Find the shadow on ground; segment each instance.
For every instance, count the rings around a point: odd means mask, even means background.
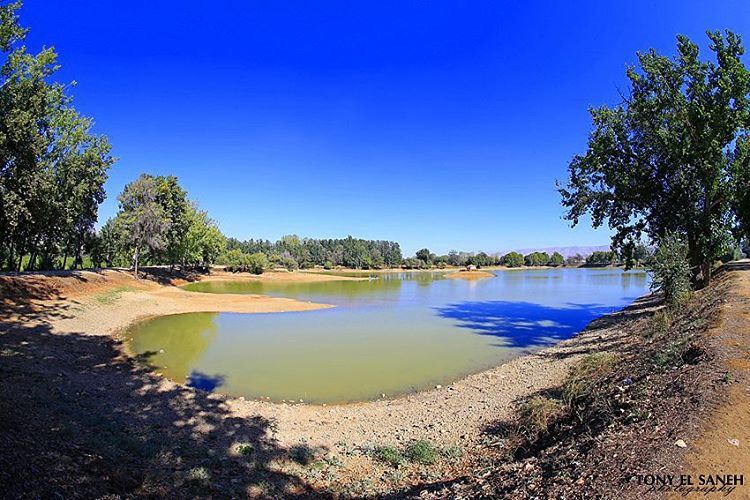
[[[47,320],[51,316],[65,313],[65,305],[47,307],[41,311],[30,302],[25,305],[17,300],[13,305],[4,303],[0,309],[0,491],[8,498],[93,497],[112,495],[171,497],[209,496],[228,497],[309,495],[316,494],[303,479],[274,465],[284,464],[301,455],[297,446],[292,451],[279,445],[274,438],[274,422],[258,417],[240,418],[232,414],[222,397],[186,387],[170,385],[123,355],[117,341],[108,336],[54,333]],[[35,299],[43,299],[44,291],[39,289]]]

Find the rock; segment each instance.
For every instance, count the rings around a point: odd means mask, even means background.
[[[687,445],[684,440],[680,439],[679,439],[675,442],[675,446],[682,448],[686,448],[687,446]]]
[[[740,445],[740,443],[738,439],[734,439],[734,438],[732,439],[727,439],[728,443],[734,446],[739,447]]]
[[[437,389],[441,389],[442,387],[442,385],[436,385],[435,388]]]

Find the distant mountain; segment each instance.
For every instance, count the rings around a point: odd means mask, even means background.
[[[515,251],[524,255],[537,251],[542,252],[546,252],[550,255],[555,252],[559,252],[562,256],[566,258],[574,255],[579,254],[585,257],[596,251],[610,251],[610,245],[602,245],[600,246],[577,246],[557,247],[535,248],[516,249]]]

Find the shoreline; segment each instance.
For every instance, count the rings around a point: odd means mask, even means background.
[[[617,325],[638,314],[648,302],[648,295],[623,309],[598,318],[573,337],[537,351],[515,357],[502,364],[464,376],[445,385],[375,400],[337,404],[305,404],[236,397],[200,391],[171,380],[154,369],[139,364],[128,352],[119,334],[132,323],[150,316],[205,311],[254,313],[315,310],[331,306],[289,299],[250,295],[213,294],[183,291],[175,286],[135,280],[128,275],[87,276],[86,290],[75,293],[80,277],[59,297],[32,300],[41,312],[34,320],[19,315],[10,326],[18,325],[20,333],[41,321],[55,337],[63,339],[70,337],[97,339],[111,345],[116,357],[95,357],[85,362],[108,371],[123,363],[172,404],[195,405],[189,401],[200,399],[222,407],[221,421],[250,421],[260,420],[274,422],[273,441],[283,447],[309,446],[341,461],[351,478],[371,477],[373,471],[387,471],[388,467],[361,452],[351,455],[351,448],[361,450],[376,445],[401,446],[423,438],[440,446],[470,450],[481,445],[484,431],[491,423],[508,416],[519,398],[554,386],[567,375],[569,368],[589,352],[619,352],[627,336]],[[264,277],[245,276],[260,280],[310,279],[311,273],[270,273]],[[123,398],[138,407],[142,396],[110,388],[106,398]],[[101,303],[102,296],[125,286],[134,288],[123,290],[112,303]],[[79,383],[93,391],[99,382],[94,378],[82,376]],[[436,467],[448,477],[457,463],[445,463]],[[347,279],[339,276],[322,276],[311,280]],[[196,414],[206,411],[195,406]],[[217,274],[200,279],[215,279]],[[237,279],[236,274],[224,278]]]

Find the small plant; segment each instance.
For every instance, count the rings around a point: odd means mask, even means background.
[[[663,349],[656,353],[653,359],[654,365],[658,368],[663,370],[672,367],[678,366],[682,364],[682,354],[685,347],[685,341],[674,341],[676,342],[671,342],[665,345]]]
[[[409,461],[425,465],[429,465],[434,464],[438,459],[439,455],[439,451],[431,442],[424,440],[418,440],[408,445],[404,451],[404,454]]]
[[[586,356],[578,363],[571,368],[570,372],[563,385],[563,400],[568,407],[574,408],[577,402],[588,397],[597,380],[605,373],[614,360],[614,355],[607,353],[598,353]]]
[[[248,443],[241,443],[237,444],[236,449],[237,453],[242,456],[249,456],[253,454],[254,450],[254,448],[252,444]]]
[[[188,483],[194,486],[199,487],[207,487],[210,483],[210,474],[208,470],[204,467],[194,467],[188,471],[186,479]]]
[[[372,451],[372,455],[378,460],[394,467],[398,467],[406,462],[406,458],[399,449],[393,446],[384,445],[382,446],[376,446]]]
[[[654,314],[646,331],[646,337],[659,337],[665,335],[670,330],[673,320],[672,312],[668,309],[661,309]]]
[[[294,445],[289,451],[289,457],[295,462],[301,465],[308,465],[312,463],[315,459],[315,453],[308,446],[302,445]]]
[[[517,409],[516,432],[529,441],[534,442],[540,437],[547,434],[553,421],[563,414],[564,408],[561,402],[544,396],[534,396],[521,404]]]

